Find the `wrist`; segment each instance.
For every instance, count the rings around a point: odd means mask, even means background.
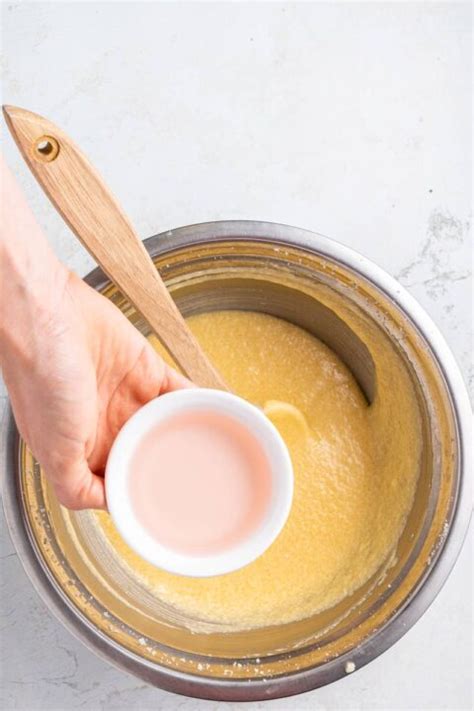
[[[30,334],[39,332],[58,309],[67,281],[69,272],[56,258],[26,202],[22,191],[0,156],[0,206],[1,210],[0,235],[0,354],[2,361],[11,353],[15,355],[20,352],[21,344],[31,338]]]
[[[43,335],[58,312],[70,274],[69,270],[57,260],[53,253],[46,251],[32,263],[30,259],[22,260],[11,254],[2,254],[0,258],[3,274],[1,279],[2,283],[0,313],[0,364],[13,357],[28,361],[34,359],[35,352],[36,334]]]

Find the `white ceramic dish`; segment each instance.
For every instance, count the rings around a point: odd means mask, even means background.
[[[245,566],[257,558],[273,543],[285,524],[291,507],[293,492],[293,471],[290,457],[285,444],[278,431],[261,410],[236,395],[217,390],[194,388],[165,394],[151,401],[135,413],[120,431],[112,447],[108,458],[105,476],[106,491],[108,508],[115,525],[123,538],[140,556],[156,566],[173,573],[197,577],[207,577],[227,573]],[[271,482],[271,497],[265,515],[259,526],[246,538],[223,552],[209,555],[190,555],[177,552],[157,542],[142,525],[134,513],[128,493],[130,466],[130,461],[141,439],[151,428],[177,414],[201,409],[211,410],[232,417],[246,426],[260,442],[270,464]]]

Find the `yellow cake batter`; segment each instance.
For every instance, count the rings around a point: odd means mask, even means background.
[[[259,313],[229,311],[199,315],[188,320],[190,327],[233,391],[265,409],[286,440],[293,462],[295,478],[294,502],[285,528],[271,547],[254,563],[238,571],[217,578],[196,579],[177,576],[157,569],[141,559],[122,541],[106,513],[96,513],[99,524],[121,560],[160,599],[193,619],[230,625],[235,630],[294,621],[332,606],[366,582],[389,558],[400,535],[414,496],[419,460],[418,413],[406,374],[386,352],[378,355],[385,360],[377,372],[377,396],[370,408],[350,372],[333,352],[307,332],[283,320]]]

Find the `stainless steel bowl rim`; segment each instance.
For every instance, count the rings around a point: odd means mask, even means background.
[[[282,247],[296,247],[338,262],[361,275],[387,295],[409,317],[429,346],[444,375],[450,394],[458,428],[460,460],[460,481],[455,513],[446,539],[427,578],[397,616],[352,651],[320,666],[267,680],[261,679],[247,680],[214,679],[186,674],[156,665],[126,650],[104,635],[90,624],[56,585],[50,573],[36,554],[29,537],[27,523],[18,513],[21,509],[15,480],[18,464],[15,460],[17,432],[11,409],[7,407],[2,426],[2,489],[4,510],[12,541],[27,574],[46,605],[65,626],[92,651],[117,667],[161,688],[180,694],[216,700],[258,700],[282,697],[304,692],[344,677],[354,667],[345,665],[349,662],[359,669],[394,644],[421,616],[435,598],[448,576],[460,552],[468,527],[471,513],[472,489],[471,407],[463,379],[453,355],[437,327],[416,300],[393,278],[370,260],[353,250],[322,235],[303,229],[280,224],[256,221],[219,221],[181,227],[149,238],[146,242],[148,249],[155,255],[161,256],[184,247],[214,242],[248,240],[276,243]],[[109,281],[98,267],[85,278],[95,289]]]

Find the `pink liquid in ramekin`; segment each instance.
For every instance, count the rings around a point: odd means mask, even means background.
[[[159,543],[179,553],[195,555],[216,554],[227,550],[246,539],[263,520],[271,498],[271,479],[270,464],[261,444],[243,423],[229,416],[205,410],[197,410],[178,414],[154,426],[142,439],[131,458],[129,478],[129,491],[133,512],[144,529]]]

